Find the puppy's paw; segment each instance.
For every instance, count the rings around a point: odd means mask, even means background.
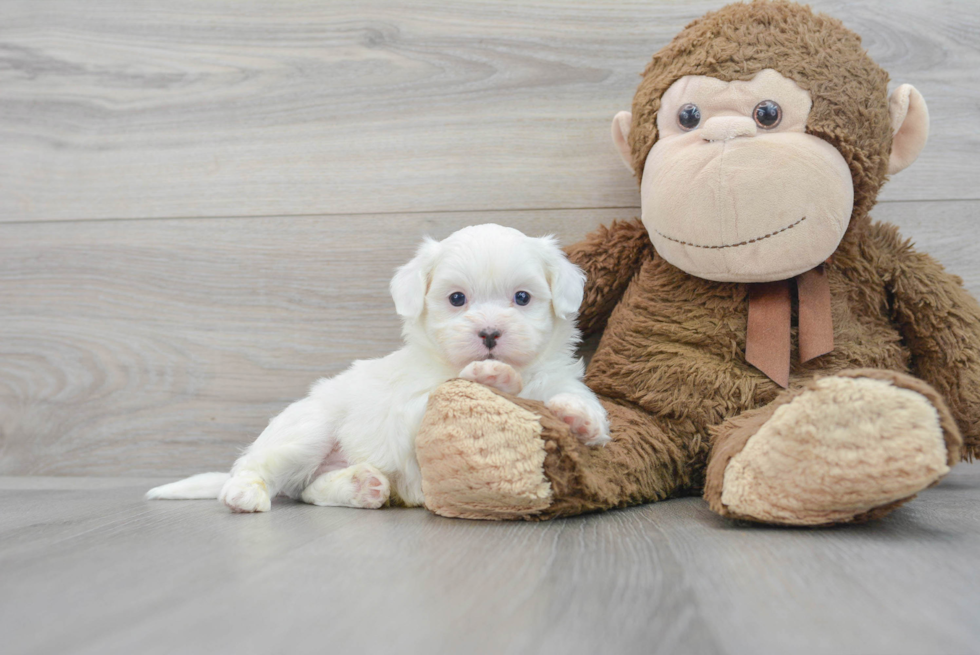
[[[339,506],[372,509],[381,508],[390,498],[390,483],[388,478],[371,464],[362,463],[323,474],[303,490],[301,497],[304,502],[321,506]]]
[[[522,390],[523,384],[520,374],[508,364],[495,360],[472,361],[459,375],[460,378],[486,385],[508,394],[517,394]]]
[[[239,474],[231,477],[223,486],[218,499],[233,511],[240,513],[265,512],[271,510],[271,499],[265,483],[257,476],[253,474]]]
[[[570,427],[572,433],[588,446],[602,446],[610,441],[607,417],[605,411],[597,400],[572,393],[562,393],[553,397],[546,402],[546,406]]]
[[[369,464],[358,464],[350,468],[355,469],[353,477],[354,487],[354,494],[352,501],[358,507],[364,507],[368,509],[377,509],[388,502],[388,498],[391,494],[391,485],[386,475]]]

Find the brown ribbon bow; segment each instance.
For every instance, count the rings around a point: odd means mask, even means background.
[[[788,388],[790,369],[791,335],[791,279],[770,282],[750,284],[746,349],[746,360],[782,387]],[[821,265],[796,277],[799,304],[798,321],[798,337],[800,361],[805,362],[832,351],[834,347],[829,284],[824,266]]]

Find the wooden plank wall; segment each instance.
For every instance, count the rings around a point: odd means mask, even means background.
[[[615,111],[626,109],[648,58],[691,19],[724,3],[651,0],[504,3],[356,1],[343,2],[182,0],[169,2],[25,0],[4,3],[0,26],[0,474],[109,475],[174,475],[228,466],[240,448],[318,376],[339,372],[354,358],[383,355],[400,342],[386,279],[425,233],[439,238],[464,225],[492,221],[573,241],[601,222],[637,215],[637,188],[610,145],[608,124]],[[927,97],[932,117],[931,141],[918,162],[887,185],[874,216],[894,222],[980,294],[976,218],[980,213],[980,5],[973,2],[819,1],[811,5],[846,21],[897,83],[911,82]]]

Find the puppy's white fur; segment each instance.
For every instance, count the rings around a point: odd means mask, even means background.
[[[219,498],[236,512],[268,511],[273,496],[283,494],[316,505],[380,508],[393,492],[407,505],[423,504],[421,476],[415,455],[415,438],[430,392],[443,382],[459,376],[528,398],[545,401],[585,443],[596,446],[609,441],[606,413],[593,393],[582,383],[583,363],[573,355],[579,336],[573,321],[583,296],[584,274],[567,260],[552,237],[531,238],[514,229],[489,224],[465,228],[438,242],[427,238],[409,263],[399,269],[391,282],[391,293],[403,322],[404,347],[381,359],[357,361],[339,376],[318,381],[307,396],[279,414],[235,463],[230,474],[206,473],[150,490],[147,499]],[[530,295],[530,301],[520,306],[514,296],[520,291]],[[466,297],[460,307],[449,300],[455,293]],[[494,340],[479,333],[500,333]]]

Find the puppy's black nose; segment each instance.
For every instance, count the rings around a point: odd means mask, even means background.
[[[482,339],[487,348],[491,350],[496,346],[496,339],[500,337],[501,333],[496,330],[491,330],[483,329],[478,334]]]

